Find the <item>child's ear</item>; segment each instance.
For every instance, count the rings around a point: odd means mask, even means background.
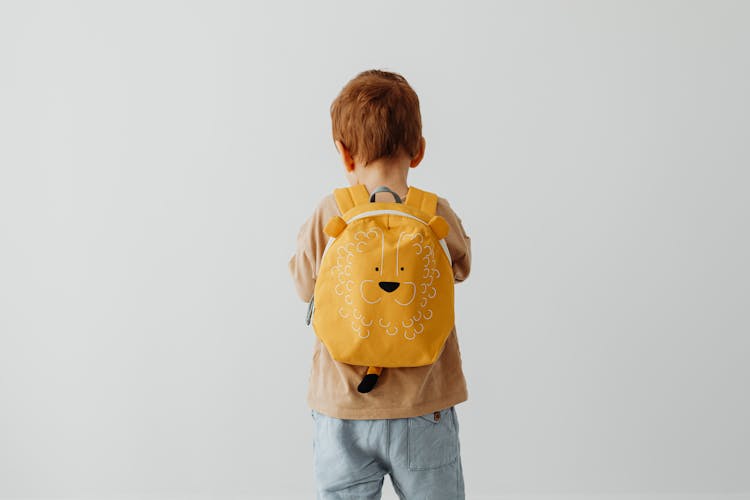
[[[416,156],[411,159],[410,164],[410,168],[414,168],[418,166],[422,160],[424,156],[426,145],[426,140],[423,136],[420,141],[420,146]]]
[[[353,171],[355,167],[355,162],[350,152],[343,143],[339,140],[335,140],[335,145],[347,172]]]

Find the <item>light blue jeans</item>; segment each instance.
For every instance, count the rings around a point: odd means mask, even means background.
[[[351,420],[334,418],[312,410],[314,425],[313,451],[318,500],[341,499],[380,499],[385,475],[389,473],[395,490],[401,500],[463,500],[465,496],[458,434],[459,428],[455,408],[451,406],[440,411],[410,418],[363,420]]]

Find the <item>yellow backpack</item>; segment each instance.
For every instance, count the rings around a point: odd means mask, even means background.
[[[364,185],[360,184],[351,187],[336,189],[333,193],[342,216],[333,216],[323,229],[330,238],[325,249],[307,316],[307,325],[312,320],[314,330],[333,358],[344,363],[369,367],[358,388],[359,392],[370,392],[384,367],[411,367],[427,365],[436,361],[454,325],[454,281],[450,255],[444,239],[449,231],[449,224],[441,217],[436,215],[437,198],[435,194],[410,187],[404,204],[396,193],[383,186],[369,193]],[[395,202],[375,202],[377,192],[390,192]]]

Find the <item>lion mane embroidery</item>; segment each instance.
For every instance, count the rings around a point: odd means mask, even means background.
[[[399,234],[395,250],[386,255],[383,231],[378,226],[359,230],[353,234],[353,240],[339,246],[336,251],[336,264],[329,269],[335,277],[335,293],[343,298],[343,305],[338,308],[338,316],[348,321],[353,333],[364,339],[374,334],[382,334],[390,336],[402,335],[406,340],[413,340],[424,331],[425,325],[434,315],[429,303],[437,294],[434,282],[441,275],[437,267],[435,250],[422,233],[404,231]],[[391,301],[398,306],[396,310],[401,312],[390,317],[367,317],[360,308],[362,304],[378,304],[383,301]]]

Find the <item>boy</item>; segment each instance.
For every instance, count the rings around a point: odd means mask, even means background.
[[[318,499],[380,499],[385,474],[389,474],[397,494],[403,499],[455,500],[464,498],[464,485],[458,436],[458,422],[454,406],[468,398],[456,333],[454,326],[438,360],[429,366],[385,369],[373,392],[361,393],[355,390],[367,368],[336,362],[316,336],[308,396],[315,428],[313,446]],[[421,133],[421,117],[417,95],[402,76],[391,72],[371,70],[359,74],[344,87],[331,106],[333,139],[350,185],[363,184],[369,192],[385,185],[405,199],[408,190],[407,179],[409,169],[419,166],[424,154],[426,142]],[[312,296],[323,251],[328,239],[322,229],[332,216],[341,215],[332,194],[324,197],[298,233],[296,253],[288,263],[299,296],[307,302]],[[471,255],[470,241],[458,217],[445,199],[438,197],[437,213],[451,226],[446,241],[451,256],[455,282],[462,282],[469,275]],[[388,193],[378,193],[375,201],[392,201]]]

